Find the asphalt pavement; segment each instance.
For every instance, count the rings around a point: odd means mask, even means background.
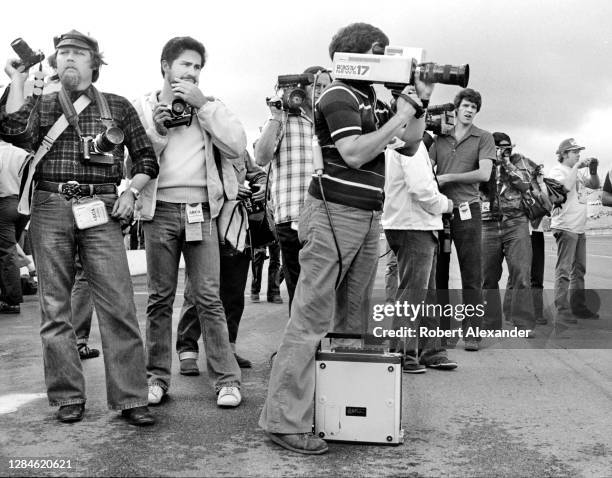
[[[213,387],[205,373],[195,378],[178,374],[178,359],[174,357],[172,383],[168,401],[153,410],[158,424],[145,430],[130,426],[106,406],[103,357],[83,362],[88,398],[84,421],[73,424],[59,424],[46,400],[39,332],[40,313],[36,297],[27,296],[20,315],[0,317],[0,476],[283,476],[522,477],[612,477],[612,309],[603,298],[600,321],[584,321],[558,330],[553,323],[537,328],[537,338],[505,347],[499,342],[487,342],[479,352],[464,352],[462,341],[448,355],[459,363],[457,370],[446,372],[430,369],[424,375],[403,375],[403,425],[406,441],[399,446],[330,443],[328,455],[304,456],[287,452],[268,441],[257,425],[270,371],[269,358],[281,338],[287,319],[286,294],[283,287],[284,305],[247,303],[239,334],[238,352],[254,362],[253,369],[243,370],[243,404],[237,409],[219,409],[215,403]],[[587,287],[612,291],[612,236],[589,236]],[[146,278],[138,275],[134,280],[141,332],[145,326]],[[547,236],[546,287],[552,288],[555,243]],[[182,301],[182,278],[174,309],[174,330]],[[384,288],[384,258],[379,265],[376,288]],[[95,318],[89,344],[101,346]],[[453,263],[452,285],[458,288],[458,270]],[[582,337],[585,346],[577,349],[571,337]],[[205,370],[205,360],[200,357],[200,369]],[[65,468],[32,468],[61,465]]]

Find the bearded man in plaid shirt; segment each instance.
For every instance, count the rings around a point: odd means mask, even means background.
[[[306,86],[307,100],[298,111],[284,111],[274,106],[270,107],[271,117],[263,128],[262,134],[255,146],[256,162],[262,167],[272,162],[271,183],[275,222],[281,251],[285,279],[289,295],[289,310],[291,310],[291,305],[300,270],[298,255],[301,247],[297,232],[297,224],[301,207],[304,202],[313,172],[311,143],[313,134],[312,107],[311,101],[313,90],[315,102],[331,81],[329,73],[323,67],[315,66],[306,69],[304,73],[319,74],[316,84]]]
[[[42,318],[41,325],[45,378],[50,406],[59,406],[56,418],[62,422],[82,421],[86,401],[85,384],[71,313],[71,292],[75,279],[75,256],[78,252],[88,282],[91,286],[101,334],[106,374],[107,401],[109,408],[122,411],[123,417],[131,424],[139,426],[152,425],[154,420],[147,407],[147,387],[143,344],[136,316],[132,285],[120,222],[131,219],[136,197],[147,182],[159,174],[155,153],[135,110],[126,98],[97,91],[93,84],[98,78],[103,61],[96,40],[73,29],[54,39],[56,51],[53,56],[62,90],[24,100],[24,82],[28,76],[17,59],[10,59],[4,68],[12,82],[6,105],[0,111],[3,118],[0,132],[9,140],[25,149],[36,151],[58,119],[64,114],[70,122],[35,169],[30,232],[39,279],[39,294]],[[104,120],[123,132],[124,140],[105,156],[84,155],[90,148],[84,141],[104,132]],[[130,187],[118,198],[117,187],[123,176],[124,144],[128,149],[132,162]],[[105,208],[108,218],[84,225],[79,223],[74,207],[89,207],[90,218],[101,218]],[[82,112],[70,111],[70,102],[89,100]]]

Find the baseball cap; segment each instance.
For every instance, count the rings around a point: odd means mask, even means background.
[[[586,148],[582,146],[579,146],[576,142],[574,138],[569,138],[565,140],[564,140],[560,143],[559,147],[556,152],[557,154],[561,154],[564,152],[572,150],[583,150]]]
[[[512,144],[510,137],[506,134],[502,132],[494,132],[493,135],[494,141],[496,146],[503,146],[510,147],[514,148],[515,144]]]

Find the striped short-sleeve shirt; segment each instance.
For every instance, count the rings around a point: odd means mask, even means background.
[[[370,85],[352,84],[335,80],[323,93],[315,106],[316,132],[323,150],[324,170],[322,185],[326,200],[337,203],[367,210],[381,210],[383,202],[385,162],[383,150],[369,162],[356,169],[348,166],[335,146],[335,142],[346,137],[365,134],[375,131],[389,119],[389,110],[385,105],[377,101],[374,90]],[[317,180],[312,180],[308,192],[316,198],[322,198]]]

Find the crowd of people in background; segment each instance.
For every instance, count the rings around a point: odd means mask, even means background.
[[[259,423],[273,442],[296,453],[325,454],[326,442],[312,434],[315,348],[329,330],[367,334],[382,230],[387,242],[386,302],[452,302],[448,279],[453,243],[459,266],[463,304],[487,304],[484,316],[463,319],[461,329],[502,329],[505,321],[534,338],[534,328],[553,320],[569,324],[600,317],[588,306],[585,293],[587,190],[601,188],[596,158],[580,158],[584,147],[571,138],[562,141],[555,152],[559,163],[546,174],[538,163],[516,152],[509,132],[490,132],[473,124],[484,103],[477,90],[463,87],[454,98],[454,126],[434,136],[427,131],[424,117],[435,85],[417,78],[388,105],[379,100],[371,83],[336,79],[324,66],[310,66],[303,71],[315,79],[304,87],[306,100],[295,109],[269,101],[270,114],[250,155],[242,122],[225,104],[201,89],[198,80],[206,61],[206,48],[193,37],[174,37],[167,42],[160,55],[160,88],[133,101],[94,88],[104,61],[96,39],[74,30],[54,38],[55,53],[48,59],[54,73],[43,93],[24,94],[28,73],[16,58],[7,60],[5,70],[11,81],[0,103],[0,314],[19,314],[25,285],[39,293],[45,379],[50,406],[58,407],[57,420],[70,423],[84,419],[86,396],[82,360],[99,357],[100,351],[88,344],[94,310],[99,324],[105,368],[108,405],[135,426],[154,425],[155,419],[148,406],[162,404],[171,391],[173,344],[184,376],[199,375],[199,337],[219,407],[238,407],[242,400],[242,371],[253,364],[235,350],[251,267],[250,302],[261,302],[263,262],[269,257],[266,300],[282,305],[281,282],[287,286],[289,320],[272,366],[268,391]],[[403,371],[415,374],[459,367],[446,351],[456,347],[457,339],[392,339],[391,350],[403,354]],[[123,236],[137,218],[135,241],[144,236],[148,292],[145,339],[140,334]],[[367,54],[390,43],[386,35],[374,26],[357,22],[339,30],[329,45],[330,59],[337,52]],[[547,316],[543,305],[545,232],[550,227],[556,243],[554,315]],[[185,265],[185,290],[175,345],[172,341],[172,316],[182,255]],[[449,317],[424,317],[411,325],[451,330],[455,325]],[[554,206],[544,183],[545,175],[563,185],[564,200]],[[26,228],[36,266],[20,260],[18,245]],[[602,204],[612,206],[611,173],[604,174]],[[525,200],[538,200],[548,214],[531,218]],[[256,230],[265,226],[272,231],[271,239],[255,244]],[[465,351],[480,350],[480,337],[464,338]],[[503,301],[499,291],[504,259],[509,272]],[[121,131],[122,139],[113,144],[112,129]],[[23,281],[19,265],[30,266]],[[396,316],[393,327],[404,325]]]

